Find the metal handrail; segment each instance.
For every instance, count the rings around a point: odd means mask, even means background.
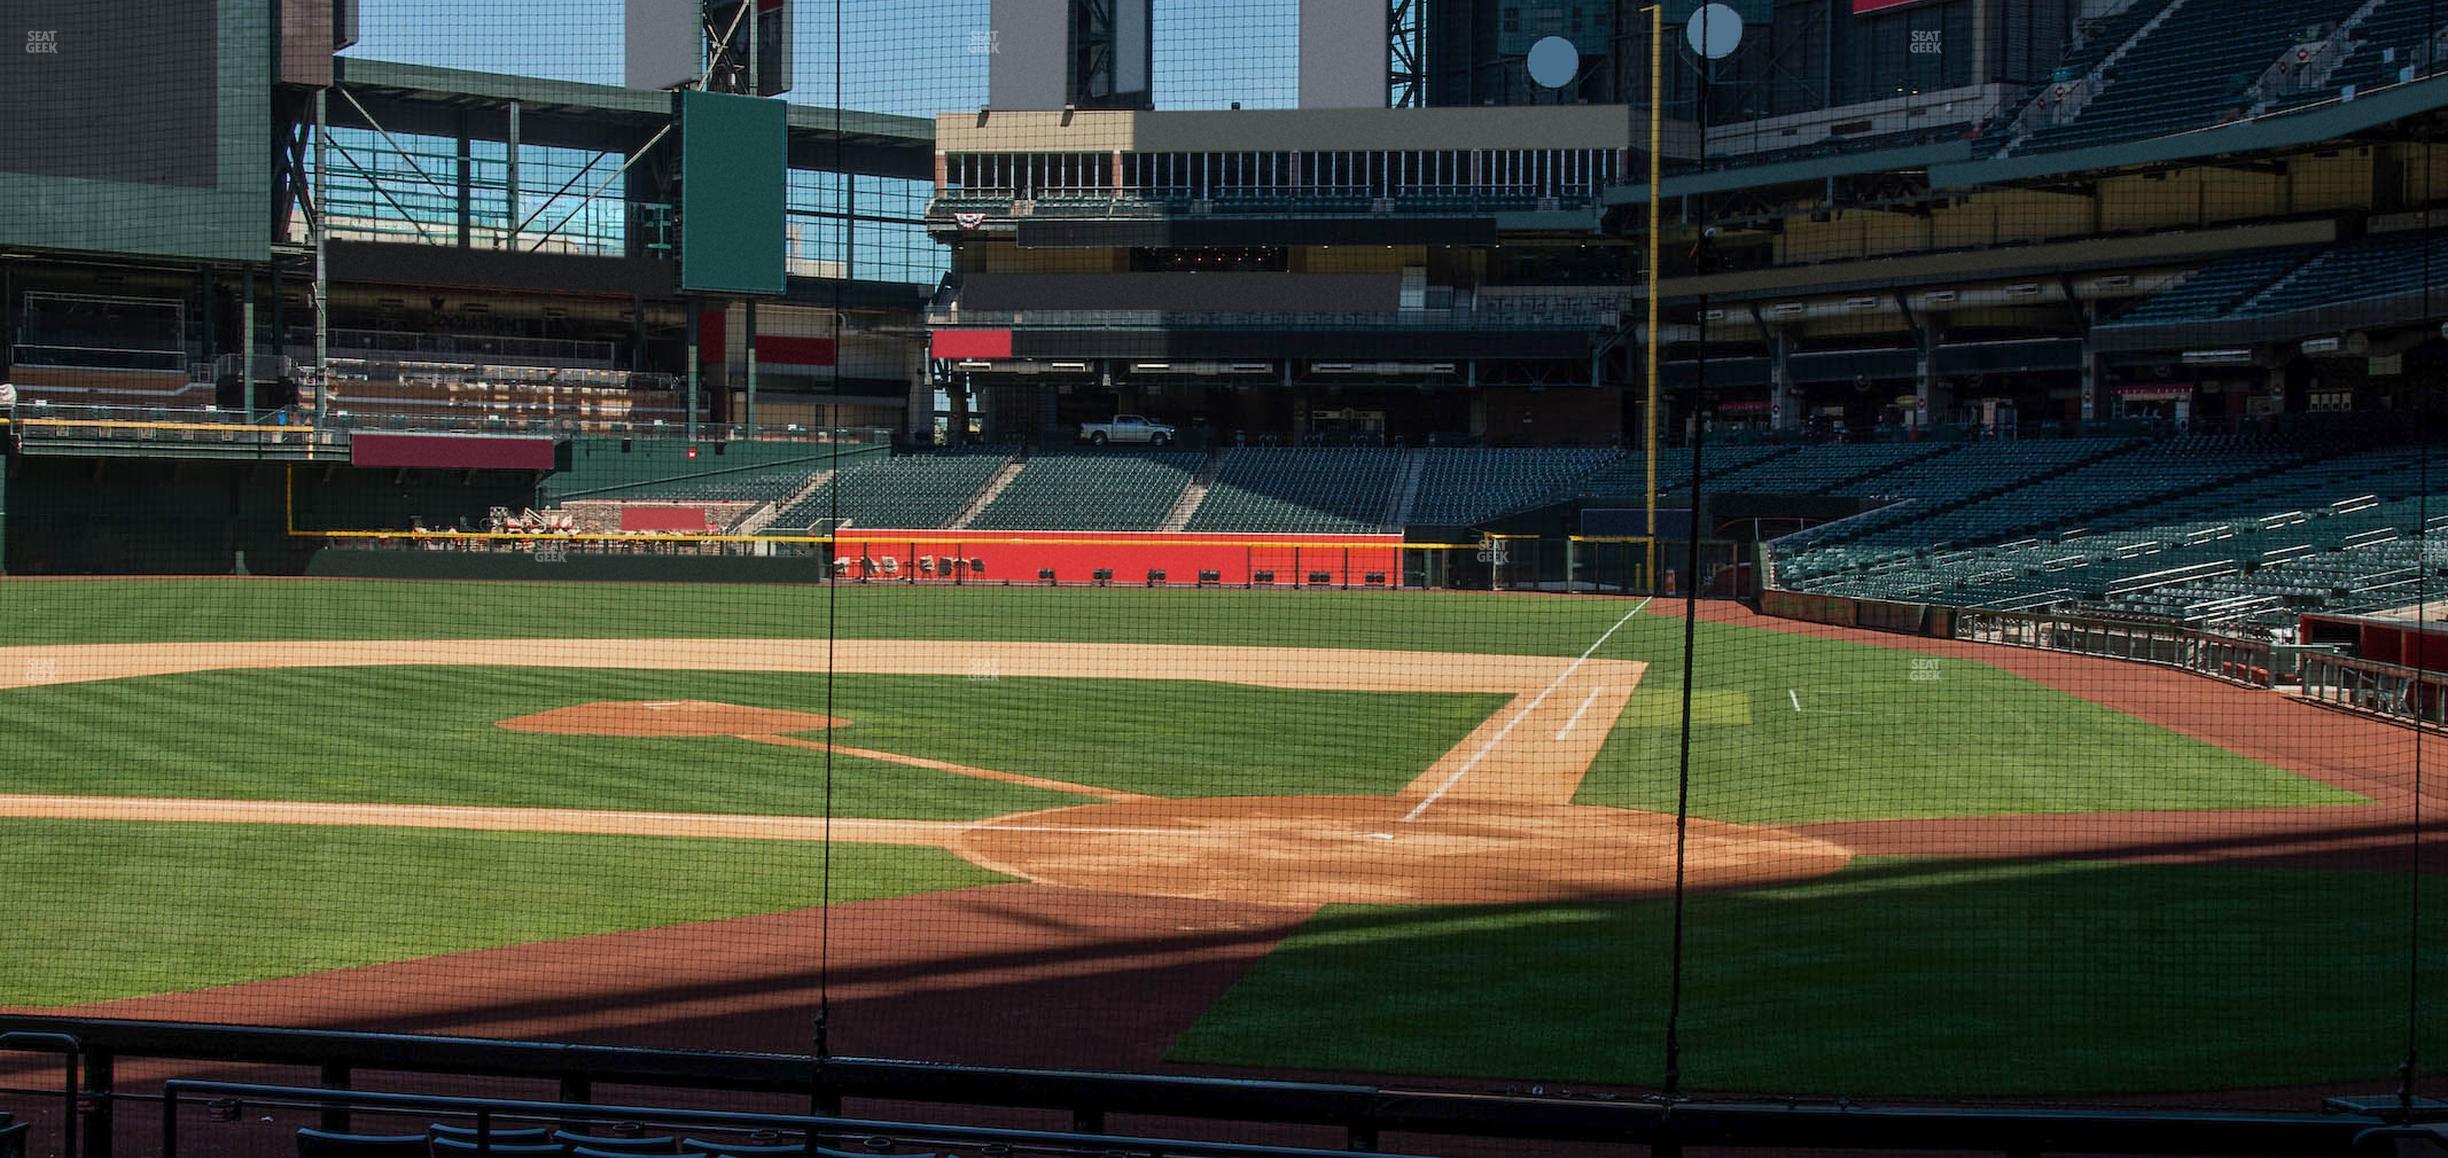
[[[727,1131],[746,1128],[794,1131],[811,1136],[866,1137],[886,1136],[901,1140],[928,1139],[972,1145],[1004,1144],[1074,1148],[1103,1156],[1119,1149],[1155,1154],[1225,1158],[1348,1158],[1349,1151],[1286,1146],[1075,1132],[951,1125],[830,1116],[380,1092],[172,1078],[164,1084],[160,1158],[178,1158],[178,1110],[189,1095],[216,1096],[211,1100],[325,1108],[436,1111],[474,1116],[478,1153],[488,1152],[496,1116],[529,1121],[634,1121],[673,1125],[690,1124]]]
[[[1091,1133],[1108,1113],[1341,1128],[1355,1148],[1368,1149],[1382,1133],[1553,1141],[1782,1147],[2270,1155],[2343,1154],[2360,1134],[2397,1119],[2368,1113],[2200,1113],[1961,1106],[1906,1107],[1788,1100],[1709,1102],[1410,1090],[1341,1083],[994,1068],[868,1059],[708,1052],[424,1035],[18,1015],[0,1017],[0,1031],[75,1033],[96,1059],[108,1053],[147,1058],[315,1066],[337,1087],[355,1066],[396,1073],[560,1080],[566,1092],[596,1084],[813,1096],[824,1106],[841,1096],[987,1108],[1066,1110]],[[293,1092],[331,1107],[394,1096],[325,1088]],[[533,1103],[559,1114],[600,1115],[607,1111],[567,1092],[562,1103]],[[242,1087],[181,1080],[179,1090],[201,1092]],[[110,1158],[104,1138],[98,1137],[91,1158]]]

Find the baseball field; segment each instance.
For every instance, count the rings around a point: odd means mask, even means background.
[[[1686,629],[1679,603],[1478,594],[202,580],[10,580],[0,584],[0,876],[11,883],[0,1007],[98,1014],[804,1052],[820,1005],[839,1053],[980,1063],[1644,1086],[1657,1082],[1681,864],[1684,1083],[1703,1090],[1954,1096],[2244,1090],[2379,1082],[2402,1055],[2406,985],[2448,982],[2439,959],[2406,968],[2411,733],[2261,692],[2140,665],[1791,624],[1712,604],[1694,628],[1687,825],[1678,827]]]

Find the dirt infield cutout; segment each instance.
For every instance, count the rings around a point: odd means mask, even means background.
[[[788,710],[754,707],[709,701],[681,700],[673,701],[610,701],[587,703],[499,721],[497,726],[512,731],[549,734],[645,738],[694,737],[760,737],[826,730],[846,722],[834,717]]]
[[[941,846],[985,867],[1041,883],[1141,894],[1305,907],[1328,903],[1495,903],[1653,894],[1671,887],[1675,830],[1671,816],[1569,803],[1646,671],[1643,662],[1610,659],[1246,647],[978,642],[703,640],[489,640],[167,644],[0,649],[0,688],[21,686],[27,659],[43,658],[48,684],[208,670],[278,667],[436,665],[731,671],[824,671],[962,676],[988,666],[1002,676],[1205,681],[1312,690],[1511,693],[1514,698],[1396,795],[1162,799],[1025,774],[837,745],[835,753],[1103,798],[1103,803],[961,823],[836,819],[835,839]],[[808,839],[826,829],[810,818],[272,802],[0,797],[0,814],[233,822],[387,824],[413,812],[422,826]],[[846,724],[829,716],[701,700],[580,703],[499,722],[508,731],[615,738],[729,738],[815,750],[827,744],[804,736]],[[1789,832],[1696,820],[1689,827],[1688,883],[1697,888],[1735,887],[1825,875],[1851,860],[1843,846]]]

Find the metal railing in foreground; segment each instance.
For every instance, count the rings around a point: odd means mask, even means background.
[[[2448,673],[2331,654],[2305,653],[2298,659],[2303,698],[2310,701],[2402,723],[2448,728]]]
[[[250,439],[268,443],[331,445],[343,443],[352,431],[626,437],[675,440],[685,437],[685,424],[678,419],[622,418],[596,416],[490,413],[364,413],[335,411],[318,418],[310,407],[261,409],[250,414],[213,407],[116,406],[62,404],[39,400],[0,410],[0,417],[29,438],[90,440],[98,435],[116,439],[194,441]],[[882,446],[894,441],[889,427],[836,427],[790,423],[740,424],[699,423],[697,442],[759,441]]]
[[[2243,639],[2162,623],[2043,612],[2026,612],[1872,599],[1769,588],[1762,590],[1759,608],[1766,615],[1810,622],[2134,661],[2174,667],[2212,678],[2257,687],[2271,687],[2290,674],[2288,666],[2300,653],[2285,651],[2268,642]]]
[[[1965,608],[1954,611],[1955,638],[2075,654],[2116,658],[2173,667],[2216,679],[2258,687],[2272,687],[2283,673],[2278,666],[2280,659],[2273,644],[2160,623],[2037,612],[2018,612]]]
[[[1103,1158],[1121,1152],[1184,1158],[1340,1158],[1346,1151],[1262,1144],[848,1118],[835,1115],[807,1115],[355,1091],[203,1080],[174,1080],[164,1084],[159,1156],[176,1158],[182,1136],[180,1109],[200,1104],[227,1120],[265,1109],[320,1110],[327,1129],[346,1126],[352,1111],[426,1119],[443,1117],[468,1121],[474,1153],[488,1153],[498,1130],[539,1127],[575,1132],[576,1128],[635,1127],[676,1135],[749,1135],[739,1148],[801,1144],[843,1152],[894,1153],[908,1147],[956,1155],[962,1152]]]
[[[815,1115],[769,1118],[805,1129],[902,1130],[906,1123],[864,1123],[838,1117],[845,1097],[962,1108],[961,1119],[976,1122],[980,1109],[1068,1112],[1072,1135],[1094,1135],[1111,1151],[1147,1154],[1266,1153],[1220,1143],[1146,1145],[1105,1134],[1110,1114],[1342,1131],[1346,1150],[1370,1151],[1387,1135],[1680,1147],[1693,1145],[2027,1153],[2346,1155],[2395,1119],[2370,1112],[2259,1113],[1877,1105],[1846,1101],[1673,1101],[1606,1092],[1540,1097],[1306,1082],[994,1068],[796,1055],[697,1052],[474,1038],[52,1017],[0,1016],[0,1032],[72,1036],[83,1064],[84,1158],[114,1158],[113,1113],[119,1104],[165,1101],[163,1158],[176,1158],[176,1110],[192,1100],[278,1098],[328,1109],[327,1126],[346,1129],[345,1109],[434,1109],[586,1119],[654,1114],[673,1120],[748,1122],[752,1115],[602,1107],[588,1102],[595,1084],[806,1097]],[[171,1080],[158,1097],[115,1088],[114,1062],[134,1058],[318,1067],[322,1089]],[[389,1085],[411,1075],[557,1080],[558,1102],[367,1093],[348,1089],[357,1070],[381,1071]]]

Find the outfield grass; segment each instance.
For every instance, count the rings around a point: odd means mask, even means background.
[[[504,731],[497,720],[590,701],[697,699],[824,713],[827,704],[822,676],[790,673],[617,671],[522,668],[372,667],[211,672],[33,687],[0,693],[0,734],[12,737],[0,792],[547,807],[796,815],[824,814],[823,754],[723,737],[674,739],[547,735]],[[1415,777],[1501,705],[1503,696],[1300,691],[1187,682],[847,675],[838,678],[832,713],[852,722],[837,732],[839,744],[1167,796],[1389,793]],[[834,815],[890,818],[971,819],[1088,802],[1081,796],[836,755]]]
[[[0,632],[21,641],[528,636],[822,636],[831,621],[845,638],[1099,640],[1579,655],[1635,606],[1627,601],[1409,592],[1262,592],[1101,589],[458,583],[279,580],[46,580],[8,583]],[[2360,798],[1977,663],[1731,625],[1700,624],[1693,771],[1695,814],[1752,823],[2033,812],[2252,807],[2355,802]],[[1164,795],[1386,791],[1415,775],[1494,701],[1456,696],[1438,704],[1154,683],[1078,687],[1074,698],[1029,681],[947,682],[843,702],[853,744]],[[272,696],[207,681],[178,730],[146,723],[163,709],[34,711],[0,696],[0,724],[22,724],[66,754],[95,734],[130,727],[124,755],[156,759],[152,743],[218,720],[260,752],[313,747],[318,768],[451,743],[388,702],[457,712],[462,676],[422,679],[402,698],[374,677],[331,676],[331,694],[292,695],[274,672],[228,677]],[[1597,654],[1650,661],[1649,672],[1580,793],[1582,803],[1659,810],[1673,808],[1682,639],[1680,620],[1635,615]],[[613,806],[807,812],[786,753],[723,754],[757,773],[716,785],[661,774],[660,768],[706,760],[699,742],[584,741],[548,756],[604,777]],[[842,815],[968,818],[1046,804],[1028,790],[939,785],[932,775],[865,767]],[[759,704],[785,677],[710,678],[652,675],[649,690],[567,698],[719,698]],[[246,713],[267,702],[282,708],[284,729],[317,727],[371,705],[361,748],[247,734]],[[542,794],[472,775],[459,785],[473,802],[588,799],[589,783],[546,783]],[[53,784],[83,774],[61,759],[25,782]],[[499,768],[499,758],[468,751],[469,768]],[[454,729],[490,723],[457,715]]]
[[[1812,884],[1691,899],[1682,1037],[1685,1085],[1696,1090],[1876,1096],[2002,1095],[2203,1090],[2366,1080],[2383,1089],[2402,1054],[2406,979],[2405,879],[2381,874],[2217,867],[2074,864],[1978,864],[1874,859]],[[1320,1070],[1653,1085],[1660,1081],[1667,982],[1667,901],[1493,909],[1334,908],[1321,913],[1262,962],[1174,1046],[1174,1061]],[[2447,918],[2426,928],[2425,991],[2448,982]],[[2448,1014],[2425,1025],[2425,1054],[2448,1045]]]
[[[116,823],[0,820],[0,880],[8,880],[9,951],[0,955],[0,1005],[48,1006],[169,992],[475,949],[793,909],[819,903],[824,848],[815,844],[297,826]],[[937,850],[844,844],[831,849],[834,900],[847,901],[938,891],[1007,879]]]
[[[1625,601],[1425,592],[1338,592],[966,587],[375,581],[288,579],[0,579],[0,640],[16,644],[295,639],[655,637],[825,638],[833,622],[842,638],[969,639],[1138,642],[1577,655],[1633,606]]]
[[[2362,797],[2173,732],[1985,664],[1762,629],[1703,624],[1698,646],[1691,747],[1692,811],[1708,818],[1759,824],[2020,813],[2184,810],[2362,803]],[[1653,663],[1578,796],[1581,803],[1671,812],[1675,809],[1681,706],[1678,640],[1667,661]],[[2271,710],[2305,713],[2307,728],[2321,722],[2314,709],[2272,702]]]

